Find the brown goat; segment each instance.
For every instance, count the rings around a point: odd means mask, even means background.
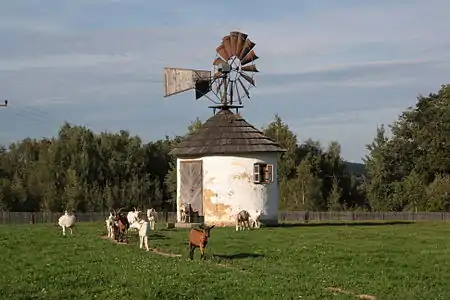
[[[118,211],[113,210],[114,220],[113,228],[114,232],[114,237],[117,242],[124,242],[125,238],[125,235],[130,226],[130,225],[126,217],[124,217],[121,213],[122,208],[121,207]],[[126,237],[126,240],[128,244],[128,237]]]
[[[201,225],[200,230],[198,229],[192,228],[189,232],[189,256],[192,261],[194,256],[194,251],[197,247],[200,248],[201,256],[202,259],[204,259],[204,252],[210,236],[210,230],[214,228],[216,226],[214,225],[210,226]]]

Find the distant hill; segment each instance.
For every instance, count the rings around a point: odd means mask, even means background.
[[[366,175],[365,165],[361,163],[349,162],[345,162],[347,169],[350,173],[352,173],[357,176]]]

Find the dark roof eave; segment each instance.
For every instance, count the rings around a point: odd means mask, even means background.
[[[287,150],[280,148],[282,149],[274,150],[265,150],[243,151],[222,151],[224,152],[216,151],[208,151],[202,152],[198,151],[194,152],[188,151],[182,151],[185,149],[181,148],[182,149],[176,148],[169,152],[170,155],[173,155],[177,157],[200,157],[216,155],[234,155],[239,154],[260,153],[282,153],[287,152]]]

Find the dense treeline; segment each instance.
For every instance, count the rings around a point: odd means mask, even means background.
[[[278,116],[263,129],[264,133],[281,144],[288,151],[280,156],[278,168],[280,195],[280,210],[341,210],[354,209],[396,211],[404,210],[437,211],[450,211],[450,86],[442,86],[438,93],[419,97],[416,106],[408,109],[391,126],[392,137],[388,138],[384,127],[378,128],[373,142],[368,146],[369,154],[364,158],[365,170],[356,165],[342,161],[340,144],[334,141],[324,148],[317,141],[309,140],[299,143],[297,137]],[[56,137],[49,139],[28,139],[0,148],[0,210],[19,211],[60,211],[66,209],[78,211],[102,211],[114,207],[151,206],[161,209],[173,210],[176,187],[175,159],[168,154],[171,148],[184,138],[179,136],[147,143],[125,131],[96,134],[84,127],[64,124]],[[193,132],[202,124],[198,118],[188,126],[188,132]]]
[[[393,136],[388,139],[384,126],[378,128],[375,138],[372,144],[368,146],[369,154],[364,160],[368,174],[367,178],[363,186],[371,207],[375,210],[396,211],[406,210],[421,211],[450,211],[450,85],[443,85],[437,93],[430,93],[427,97],[420,96],[415,106],[408,109],[390,127]]]

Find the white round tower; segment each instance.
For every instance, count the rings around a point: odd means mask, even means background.
[[[260,221],[264,224],[276,224],[278,220],[278,200],[277,167],[278,153],[285,150],[239,116],[226,109],[222,109],[173,150],[171,153],[177,156],[177,203],[178,211],[177,216],[178,222],[182,222],[181,209],[190,204],[193,211],[198,213],[205,223],[226,226],[235,224],[235,215],[242,210],[247,210],[252,216],[258,212],[261,214]]]

